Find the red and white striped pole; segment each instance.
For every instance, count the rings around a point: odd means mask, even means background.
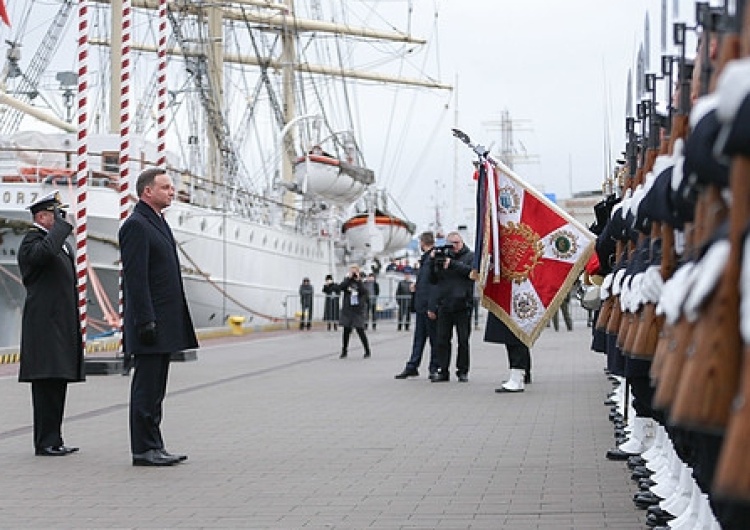
[[[87,218],[88,166],[87,132],[88,118],[87,108],[88,104],[88,58],[89,46],[88,37],[89,23],[88,0],[80,0],[78,16],[78,84],[77,105],[78,111],[77,134],[77,190],[76,213],[76,271],[78,283],[79,307],[80,324],[85,348],[87,337],[87,269],[88,264],[87,247]]]
[[[130,209],[129,185],[130,173],[130,127],[131,123],[130,112],[131,90],[131,58],[130,49],[132,25],[132,9],[130,0],[122,0],[121,69],[120,85],[121,90],[120,109],[120,142],[119,165],[119,218],[120,226],[127,219]],[[124,301],[122,279],[122,271],[120,271],[118,289],[119,293],[118,300],[118,309],[120,320],[118,329],[122,330],[124,314]]]
[[[164,168],[166,165],[166,120],[167,98],[167,25],[168,21],[167,6],[167,0],[159,0],[158,19],[158,45],[157,49],[158,59],[157,92],[157,138],[158,166]]]

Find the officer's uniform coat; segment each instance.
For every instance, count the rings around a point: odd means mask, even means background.
[[[197,347],[197,340],[185,296],[176,246],[171,231],[163,218],[145,203],[139,202],[121,228],[119,234],[123,267],[124,311],[124,328],[123,343],[125,352],[134,354],[169,353]],[[157,330],[156,344],[144,345],[138,341],[137,331],[139,327],[150,322],[156,322]]]
[[[48,233],[35,225],[25,236],[18,250],[18,261],[23,283],[27,291],[22,318],[19,381],[28,382],[46,379],[56,379],[68,382],[85,381],[82,340],[78,307],[78,298],[73,249],[65,240],[72,230],[71,225],[58,219]]]

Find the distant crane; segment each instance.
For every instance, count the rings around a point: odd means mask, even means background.
[[[42,75],[48,67],[69,20],[73,5],[73,0],[63,0],[61,5],[55,16],[53,21],[30,62],[26,72],[22,72],[19,64],[20,56],[20,44],[16,41],[8,42],[10,47],[7,53],[8,64],[4,71],[3,83],[9,78],[20,78],[13,92],[14,97],[25,103],[30,103],[38,94],[38,85]],[[0,134],[6,135],[15,133],[18,129],[24,115],[23,111],[7,106],[0,119]],[[58,80],[63,81],[58,75]]]

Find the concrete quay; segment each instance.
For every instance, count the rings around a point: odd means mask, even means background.
[[[197,361],[172,364],[163,430],[169,451],[189,454],[188,462],[169,468],[131,467],[127,410],[130,378],[118,375],[90,376],[86,383],[70,385],[64,433],[66,444],[81,447],[81,452],[61,458],[33,456],[29,386],[16,381],[17,364],[0,365],[0,398],[3,408],[0,430],[0,528],[47,528],[456,529],[643,529],[646,513],[635,508],[631,499],[636,488],[624,463],[607,461],[604,454],[615,443],[604,400],[611,387],[603,372],[604,357],[589,350],[590,330],[580,321],[573,332],[546,330],[533,349],[533,383],[521,394],[496,394],[494,390],[508,373],[505,347],[482,342],[482,330],[472,333],[472,364],[469,382],[430,383],[425,372],[417,379],[395,380],[410,352],[411,333],[397,332],[393,322],[383,322],[370,335],[374,357],[364,360],[357,336],[353,335],[348,359],[339,360],[340,332],[288,330],[203,340]]]

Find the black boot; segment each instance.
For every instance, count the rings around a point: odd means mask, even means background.
[[[347,348],[345,347],[343,347],[340,355],[339,358],[342,359],[347,357]]]

